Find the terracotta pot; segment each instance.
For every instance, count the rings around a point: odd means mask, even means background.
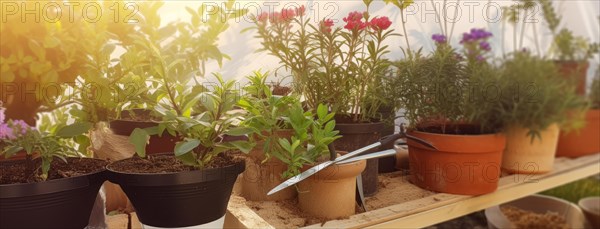
[[[336,125],[335,129],[340,131],[341,138],[335,141],[334,144],[336,150],[346,151],[350,152],[371,144],[377,142],[382,136],[381,131],[385,128],[385,124],[382,122],[366,123],[348,123],[336,117]],[[372,196],[377,192],[378,184],[378,178],[379,168],[378,170],[379,159],[369,159],[367,162],[367,166],[362,174],[363,190],[365,196]],[[366,154],[379,151],[379,147],[362,153]]]
[[[585,61],[556,61],[554,62],[562,76],[568,80],[572,80],[576,87],[576,92],[580,95],[585,96],[586,92],[586,81],[587,71],[589,67],[589,62]]]
[[[561,131],[558,142],[556,157],[578,157],[591,154],[600,153],[600,109],[594,109],[588,111],[586,114],[586,124],[582,129],[565,132]]]
[[[146,154],[155,154],[159,153],[172,152],[176,144],[180,139],[179,137],[173,136],[165,132],[160,136],[154,135],[150,137],[149,142],[146,146]],[[118,119],[120,120],[114,120],[110,122],[110,128],[114,134],[119,135],[126,136],[130,136],[134,129],[138,128],[142,129],[157,126],[158,124],[157,122],[149,121],[137,121]],[[139,109],[135,109],[132,111],[138,115],[147,115],[151,112],[148,110]],[[123,111],[120,117],[126,117],[129,115],[128,111]]]
[[[337,164],[330,166],[314,175],[298,183],[297,187],[299,204],[301,210],[306,213],[316,217],[328,219],[335,219],[343,217],[347,217],[355,214],[356,178],[366,167],[366,161],[362,160],[346,164]],[[305,171],[313,166],[306,166],[302,169]]]
[[[463,135],[435,134],[417,131],[411,131],[410,134],[415,137],[428,141],[438,148],[438,150],[434,150],[409,139],[408,144],[410,167],[413,182],[418,186],[425,189],[438,192],[466,195],[478,195],[492,192],[496,190],[500,174],[500,168],[503,150],[505,146],[506,138],[501,134]]]
[[[552,170],[556,151],[556,147],[558,142],[559,128],[558,124],[552,124],[544,130],[540,132],[541,139],[537,138],[532,139],[528,134],[530,130],[528,129],[517,126],[509,126],[505,132],[507,140],[501,168],[510,173],[531,174],[539,174],[548,172]]]
[[[296,190],[290,188],[282,190],[272,195],[268,196],[266,195],[270,190],[286,180],[280,176],[287,170],[287,165],[277,158],[272,157],[265,161],[265,155],[262,149],[262,142],[259,142],[255,148],[247,155],[246,163],[246,167],[241,180],[241,195],[248,200],[255,201],[274,201],[290,199],[294,198],[296,195]],[[280,138],[290,138],[293,133],[290,129],[286,131],[280,131],[276,133]]]

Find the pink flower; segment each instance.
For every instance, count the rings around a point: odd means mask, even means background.
[[[1,107],[0,108],[0,124],[3,124],[5,120],[5,109]]]
[[[277,12],[273,12],[275,13],[271,14],[269,18],[270,22],[274,24],[280,22],[282,19],[281,13]]]
[[[296,15],[296,10],[294,9],[282,9],[281,14],[281,19],[284,21],[291,21]]]
[[[371,20],[370,25],[374,30],[385,30],[389,28],[392,23],[389,19],[389,18],[384,16],[382,17],[376,17]]]
[[[262,12],[262,13],[258,15],[256,19],[258,20],[256,21],[262,22],[264,22],[262,23],[266,22],[269,16],[270,15],[266,12]]]
[[[300,6],[302,7],[297,8],[295,12],[297,16],[301,16],[305,15],[305,10],[306,10],[304,5]]]
[[[330,33],[332,30],[332,26],[333,28],[334,24],[333,20],[329,19],[328,19],[321,21],[320,26],[322,32],[325,32]]]

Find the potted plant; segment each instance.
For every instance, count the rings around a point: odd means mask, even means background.
[[[542,10],[544,18],[553,38],[549,53],[553,55],[555,60],[554,61],[563,77],[571,81],[576,87],[576,92],[580,95],[584,96],[586,93],[586,77],[589,64],[587,60],[600,51],[600,45],[597,43],[591,43],[583,37],[574,35],[571,30],[564,28],[559,30],[559,26],[561,23],[561,18],[557,13],[551,1],[545,0],[538,0]]]
[[[408,138],[409,159],[412,181],[422,188],[439,192],[468,195],[478,195],[495,191],[499,180],[501,159],[505,144],[505,136],[499,131],[501,127],[496,113],[498,101],[489,98],[485,88],[494,86],[499,78],[499,70],[487,61],[490,49],[488,41],[492,34],[482,29],[473,29],[468,33],[463,34],[461,44],[465,47],[462,54],[451,48],[445,35],[437,34],[432,36],[437,48],[428,56],[424,56],[419,52],[409,53],[408,58],[398,63],[397,85],[401,85],[402,96],[399,98],[405,109],[405,116],[410,124],[408,134],[428,141],[435,146],[437,150],[422,145]]]
[[[575,93],[575,88],[561,77],[553,62],[530,54],[526,52],[518,52],[512,54],[510,58],[506,59],[502,65],[502,83],[501,90],[507,96],[500,96],[502,105],[501,112],[507,138],[506,149],[503,156],[502,169],[512,173],[544,173],[552,170],[560,126],[570,128],[576,120],[569,117],[568,110],[580,109],[586,105]]]
[[[109,121],[109,127],[115,135],[130,136],[136,128],[144,129],[157,126],[163,118],[153,109],[161,103],[175,103],[176,110],[181,110],[185,107],[176,107],[181,103],[172,98],[173,93],[164,85],[172,83],[178,85],[193,84],[192,93],[196,94],[207,89],[199,80],[206,77],[206,65],[215,62],[221,65],[223,60],[229,58],[218,49],[219,35],[226,31],[230,20],[244,16],[245,10],[238,11],[234,14],[227,13],[236,9],[234,1],[215,8],[207,19],[207,23],[203,22],[205,15],[199,15],[209,6],[204,4],[197,9],[185,8],[191,17],[189,21],[177,21],[161,25],[160,9],[165,2],[155,1],[141,3],[140,11],[136,14],[140,22],[135,23],[125,40],[117,44],[126,51],[118,59],[117,63],[107,62],[108,58],[99,58],[94,62],[94,66],[102,66],[97,70],[93,69],[87,72],[84,78],[88,82],[94,82],[103,86],[99,90],[112,92],[109,96],[104,96],[98,100],[84,101],[80,112],[84,118],[91,115],[109,113],[100,121]],[[162,153],[171,151],[180,137],[167,133],[160,136],[152,135],[146,148],[148,154]],[[156,74],[155,67],[161,60],[157,59],[150,47],[158,49],[161,56],[180,62],[175,67],[169,70],[176,73],[167,78]]]
[[[282,96],[274,95],[271,89],[266,82],[267,78],[267,73],[263,74],[259,72],[255,72],[253,76],[248,76],[249,84],[244,87],[244,95],[237,105],[247,112],[241,125],[252,130],[251,138],[258,143],[250,152],[247,156],[246,167],[241,184],[241,195],[248,200],[258,201],[271,200],[269,201],[291,199],[296,196],[296,191],[292,189],[283,190],[273,195],[267,196],[267,192],[285,180],[283,174],[287,169],[287,165],[280,159],[285,151],[279,143],[280,138],[290,139],[293,133],[290,123],[291,107],[296,105],[301,107],[299,98],[292,96]]]
[[[53,228],[83,228],[87,226],[94,203],[100,187],[105,180],[104,174],[106,162],[97,159],[81,158],[74,147],[72,139],[88,131],[92,124],[87,123],[77,123],[70,125],[52,127],[57,131],[50,133],[40,131],[21,120],[5,120],[4,109],[0,107],[0,154],[4,157],[13,157],[17,152],[26,151],[26,159],[1,162],[0,167],[2,174],[0,178],[0,226],[4,228]]]
[[[591,92],[588,99],[591,105],[591,108],[585,112],[585,123],[582,129],[567,132],[561,132],[559,137],[556,156],[577,157],[600,152],[600,142],[597,140],[600,139],[600,71],[598,71],[591,85]]]
[[[196,106],[197,114],[187,109],[178,111],[175,107],[158,106],[154,108],[164,117],[157,128],[135,129],[131,137],[136,147],[137,156],[112,163],[107,166],[110,181],[119,184],[133,204],[142,224],[154,227],[194,227],[203,225],[207,227],[222,227],[231,191],[238,175],[245,170],[244,160],[236,156],[238,151],[248,152],[253,146],[249,141],[227,141],[224,135],[241,136],[249,133],[248,128],[238,127],[243,113],[231,111],[239,101],[238,91],[234,90],[235,82],[231,81],[226,82],[216,76],[218,82],[211,91],[202,92],[193,99],[185,102],[186,107]],[[145,146],[151,135],[168,132],[175,136],[181,136],[182,140],[177,143],[172,154],[145,155]],[[177,91],[175,86],[170,85],[174,98],[186,95],[186,91]],[[165,74],[160,69],[158,74]]]
[[[256,17],[257,37],[262,40],[263,50],[278,58],[286,70],[290,71],[293,78],[293,90],[305,98],[305,104],[308,109],[316,109],[318,104],[326,104],[332,112],[336,113],[336,128],[343,137],[334,143],[337,150],[354,150],[376,141],[380,138],[384,123],[375,119],[381,100],[368,98],[376,94],[370,93],[377,85],[377,77],[384,74],[390,62],[382,56],[389,52],[383,42],[389,37],[395,35],[392,30],[388,30],[392,22],[386,17],[372,17],[368,12],[369,0],[366,12],[353,12],[344,18],[345,28],[334,28],[334,21],[326,18],[316,25],[311,24],[309,19],[304,14],[305,6],[295,9],[286,9],[270,14],[264,13]],[[373,195],[377,189],[377,159],[371,159],[363,177],[365,196]]]
[[[311,111],[304,112],[300,103],[295,103],[290,109],[290,116],[285,118],[294,131],[291,139],[280,138],[278,142],[283,151],[273,155],[287,164],[287,170],[282,174],[286,178],[292,177],[310,168],[316,164],[329,160],[333,160],[340,152],[334,152],[330,151],[329,145],[339,138],[339,131],[334,130],[335,124],[334,113],[328,113],[326,105],[319,105],[315,114]],[[296,187],[298,194],[298,205],[302,211],[315,217],[330,219],[345,217],[355,214],[356,178],[366,168],[366,161],[363,160],[344,164],[335,164],[298,183]]]

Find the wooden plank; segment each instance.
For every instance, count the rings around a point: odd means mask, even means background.
[[[496,192],[480,196],[469,196],[440,193],[423,198],[351,216],[347,219],[329,221],[324,224],[312,225],[306,228],[363,228],[367,227],[380,228],[421,228],[439,223],[493,206],[507,202],[593,175],[600,173],[600,154],[596,154],[573,159],[565,158],[556,158],[553,172],[537,175],[526,175],[520,174],[503,176],[499,182],[499,186]],[[239,223],[238,228],[272,228],[268,223],[249,208],[242,201],[238,203],[231,201],[229,211],[232,216],[236,217]]]
[[[256,228],[273,229],[275,228],[263,219],[245,204],[242,197],[236,196],[232,196],[229,203],[228,208],[228,213],[233,217],[229,217],[226,214],[226,224],[225,228]]]
[[[130,213],[130,217],[131,227],[130,229],[142,229],[142,226],[136,213],[135,212],[131,212],[133,213]]]
[[[129,215],[127,214],[118,214],[116,215],[107,215],[106,218],[107,228],[110,229],[127,229],[129,224]]]
[[[489,207],[548,189],[598,173],[600,173],[600,154],[596,154],[574,159],[561,158],[557,158],[553,172],[539,175],[525,175],[519,174],[502,177],[499,182],[499,187],[497,191],[493,193],[481,196],[478,198],[485,198],[484,203],[489,203],[493,202],[495,204],[484,207],[479,206],[477,201],[467,208],[468,212],[464,212],[460,214],[448,214],[447,212],[443,215],[444,219],[437,220],[427,217],[423,218],[423,223],[428,224],[424,226],[412,226],[412,228],[428,226],[474,212]],[[329,221],[324,224],[312,225],[307,228],[362,228],[376,225],[377,228],[386,226],[385,222],[392,221],[401,221],[403,217],[429,211],[433,209],[441,209],[449,206],[462,205],[464,201],[478,197],[438,193],[439,194],[408,202],[351,216],[350,219]],[[513,199],[512,187],[526,185],[526,186],[519,189],[527,193]],[[572,170],[569,176],[560,176],[560,178],[548,179]],[[392,222],[393,227],[403,227]]]

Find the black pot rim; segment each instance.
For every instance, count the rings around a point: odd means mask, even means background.
[[[228,174],[241,174],[245,169],[245,160],[241,160],[231,165],[223,167],[198,170],[167,173],[130,173],[118,171],[111,169],[110,166],[118,161],[113,162],[106,166],[106,169],[108,173],[108,180],[114,183],[121,184],[125,184],[135,186],[164,186],[188,184],[218,180]]]
[[[106,168],[101,168],[100,170],[95,172],[73,177],[70,177],[32,183],[6,184],[0,185],[0,198],[14,198],[47,194],[86,187],[90,185],[89,177],[94,176],[102,176],[106,173]],[[98,160],[102,159],[90,158],[85,159]],[[22,161],[21,159],[14,162]]]
[[[359,134],[366,133],[381,132],[384,127],[385,127],[385,123],[383,122],[361,123],[338,123],[336,122],[335,130],[339,130],[341,135],[342,134]]]

